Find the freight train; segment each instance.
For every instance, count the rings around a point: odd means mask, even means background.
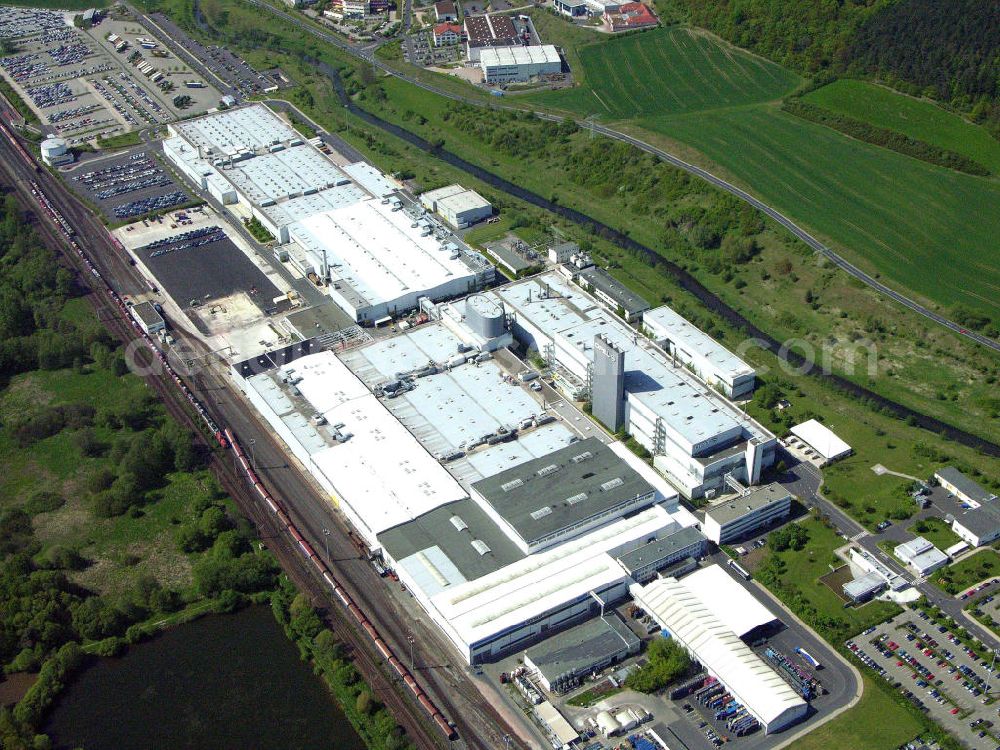
[[[320,575],[347,610],[369,637],[380,654],[384,657],[414,695],[418,702],[449,740],[457,739],[456,732],[443,714],[417,682],[411,673],[396,655],[364,613],[301,534],[286,512],[263,485],[233,432],[227,426],[224,430],[224,439],[233,450],[244,472],[257,493],[295,542],[302,555],[312,563]]]
[[[37,162],[27,151],[16,138],[11,130],[0,120],[0,131],[4,136],[13,146],[19,155],[34,172],[39,172],[40,168]]]
[[[454,728],[385,641],[377,630],[301,534],[284,509],[276,502],[257,476],[235,436],[228,427],[221,429],[170,364],[164,354],[155,344],[152,338],[143,331],[129,313],[125,300],[104,280],[103,276],[76,240],[73,228],[51,202],[38,183],[31,181],[32,195],[59,228],[71,246],[125,319],[130,320],[137,335],[144,341],[176,386],[185,396],[223,449],[231,447],[255,490],[297,544],[303,556],[310,560],[332,591],[372,640],[376,648],[397,673],[432,720],[450,741],[458,738]],[[15,145],[20,146],[0,123],[0,128]],[[27,159],[33,163],[29,156],[24,152]]]

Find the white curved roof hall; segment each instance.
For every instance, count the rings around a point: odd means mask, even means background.
[[[722,622],[696,593],[673,578],[658,579],[645,586],[633,585],[630,589],[637,603],[648,611],[663,628],[684,645],[761,723],[767,732],[772,732],[793,722],[805,714],[808,705],[780,676],[742,641],[733,630]]]

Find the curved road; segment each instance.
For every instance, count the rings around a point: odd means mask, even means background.
[[[745,191],[708,171],[687,162],[663,150],[625,133],[587,121],[574,119],[578,126],[590,128],[606,136],[641,149],[676,167],[700,178],[746,202],[776,221],[816,251],[822,254],[843,270],[869,286],[921,315],[1000,354],[1000,342],[965,328],[885,285],[851,263],[797,225],[788,217]],[[390,67],[376,57],[377,44],[358,47],[262,0],[246,1],[281,18],[312,35],[377,67],[386,73],[426,90],[447,98],[480,107],[485,106],[523,111],[520,107],[490,103],[445,90],[400,72]],[[559,121],[566,118],[535,110],[536,117]]]

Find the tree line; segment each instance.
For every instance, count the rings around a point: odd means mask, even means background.
[[[754,51],[791,68],[810,74],[827,72],[877,78],[909,94],[929,96],[969,113],[975,121],[985,123],[996,136],[1000,128],[1000,6],[992,0],[847,0],[843,2],[817,2],[813,0],[660,0],[660,4],[687,16],[691,23],[710,29],[732,43]]]
[[[271,556],[253,549],[253,528],[230,511],[224,494],[205,469],[207,456],[195,449],[189,432],[169,418],[148,392],[135,387],[117,344],[92,315],[65,315],[66,305],[82,294],[73,275],[35,235],[30,221],[10,194],[0,196],[0,405],[8,395],[13,379],[27,383],[48,373],[80,383],[96,376],[116,385],[98,401],[33,398],[6,404],[0,415],[0,444],[6,448],[3,466],[46,445],[76,465],[75,498],[90,516],[77,536],[63,534],[61,544],[46,543],[35,534],[35,519],[57,511],[68,501],[61,480],[47,480],[43,470],[27,492],[0,492],[0,663],[6,673],[40,670],[38,679],[15,709],[0,711],[0,747],[9,748],[46,747],[47,738],[37,733],[49,705],[84,660],[83,644],[90,653],[111,654],[147,635],[144,624],[178,611],[194,601],[213,600],[223,609],[238,605],[244,597],[273,589],[278,570]],[[129,523],[139,524],[147,509],[161,501],[166,484],[177,474],[191,474],[205,489],[204,496],[190,501],[166,527],[179,551],[191,556],[191,584],[166,586],[152,572],[129,577],[115,594],[100,593],[81,584],[81,574],[93,564],[90,535],[103,518],[123,516],[123,538],[129,541]]]

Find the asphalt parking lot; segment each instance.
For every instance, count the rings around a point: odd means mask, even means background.
[[[286,88],[295,85],[282,72],[277,70],[264,72],[258,71],[225,48],[213,45],[207,47],[191,37],[166,16],[160,13],[154,13],[148,17],[165,35],[170,41],[170,46],[176,52],[178,47],[197,60],[198,64],[230,87],[226,93],[247,97],[261,93],[273,87]]]
[[[186,232],[181,226],[175,234],[151,244],[136,248],[133,252],[153,275],[163,290],[181,307],[188,307],[192,303],[201,304],[244,291],[263,312],[274,307],[273,300],[281,293],[261,270],[217,227],[201,227],[194,232],[194,236],[185,236]]]
[[[982,655],[970,656],[961,644],[953,642],[953,634],[923,619],[915,612],[905,612],[892,620],[882,624],[846,642],[856,657],[890,682],[933,719],[969,747],[985,750],[992,750],[1000,745],[996,723],[1000,721],[996,703],[983,704],[986,686],[994,687],[989,662],[984,667]]]
[[[106,159],[87,161],[76,168],[62,172],[64,178],[73,190],[95,205],[111,222],[145,214],[154,210],[164,210],[190,201],[191,197],[164,167],[150,147],[138,147]]]

